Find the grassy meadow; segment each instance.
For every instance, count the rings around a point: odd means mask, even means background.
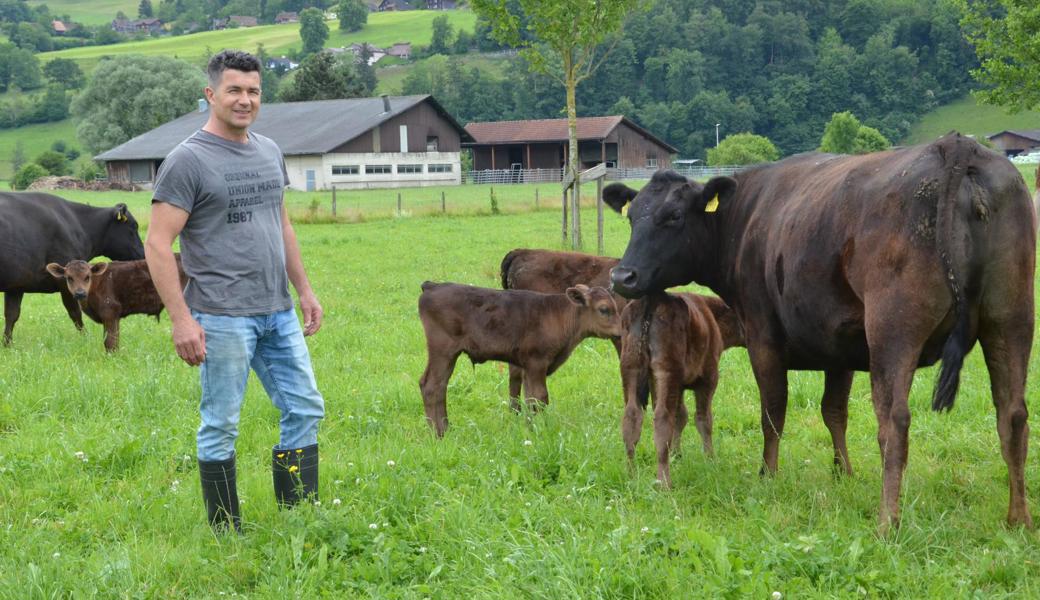
[[[529,420],[508,412],[505,368],[460,359],[447,393],[451,430],[437,441],[426,427],[417,381],[425,365],[424,340],[415,308],[421,282],[430,278],[497,288],[500,258],[513,247],[559,247],[558,212],[509,205],[502,215],[490,215],[480,187],[455,207],[471,214],[367,218],[357,223],[325,223],[309,214],[312,195],[289,195],[309,274],[326,311],[324,327],[309,343],[328,414],[321,430],[321,504],[279,513],[272,498],[269,448],[278,440],[277,415],[254,377],[247,392],[237,449],[245,533],[239,537],[214,538],[205,522],[194,456],[198,393],[197,372],[177,360],[169,340],[169,322],[131,316],[123,322],[120,353],[104,354],[101,326],[91,322],[77,335],[54,295],[27,295],[13,345],[0,351],[0,598],[205,598],[228,597],[514,598],[769,597],[949,597],[1019,598],[1040,596],[1037,533],[1004,526],[1008,493],[985,369],[978,349],[968,357],[955,410],[942,416],[928,410],[935,369],[920,370],[913,386],[910,458],[903,489],[903,527],[886,540],[875,536],[881,467],[867,377],[858,373],[850,401],[849,450],[857,476],[837,479],[831,475],[831,445],[819,414],[822,375],[794,372],[779,475],[765,480],[758,476],[761,441],[757,392],[744,350],[724,354],[715,406],[715,459],[704,458],[694,426],[687,430],[684,456],[672,463],[673,491],[657,488],[649,418],[632,473],[627,470],[619,429],[621,394],[615,353],[607,341],[587,340],[549,382],[552,404]],[[65,194],[101,205],[123,200],[147,226],[147,193]],[[628,224],[610,213],[605,220],[608,254],[619,255],[628,240]],[[1027,468],[1034,516],[1039,518],[1036,432]],[[594,239],[594,211],[584,212],[586,240]],[[1040,391],[1034,376],[1027,392],[1033,400]]]
[[[1009,114],[1001,107],[977,103],[973,96],[968,95],[959,100],[929,112],[913,127],[903,143],[912,144],[927,142],[938,138],[952,130],[956,130],[962,133],[981,137],[1009,129],[1040,129],[1040,111],[1023,111],[1016,114]]]
[[[45,4],[53,15],[69,15],[74,21],[90,25],[109,23],[115,19],[117,13],[121,11],[131,19],[137,18],[139,4],[139,0],[31,0],[27,3],[32,6]],[[153,2],[153,7],[157,8],[160,2]]]

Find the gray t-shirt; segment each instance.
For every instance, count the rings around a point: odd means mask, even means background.
[[[235,316],[264,315],[293,308],[288,288],[281,215],[284,188],[289,182],[281,151],[269,138],[250,132],[248,142],[239,143],[199,130],[176,147],[166,158],[158,171],[152,202],[165,202],[191,213],[180,235],[182,266],[189,280],[183,292],[189,308],[205,313]]]

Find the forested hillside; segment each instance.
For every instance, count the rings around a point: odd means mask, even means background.
[[[660,0],[628,19],[620,36],[603,46],[613,50],[596,75],[578,88],[579,115],[625,113],[681,149],[682,155],[704,157],[706,148],[714,146],[717,122],[722,136],[748,131],[769,137],[784,154],[816,148],[825,125],[833,113],[848,110],[892,140],[903,139],[920,116],[938,106],[962,97],[971,85],[969,70],[978,64],[974,52],[959,30],[959,12],[953,0]],[[432,93],[461,121],[561,117],[564,88],[549,77],[529,73],[521,58],[497,75],[465,67],[455,59],[439,66],[417,67],[402,83],[402,93]],[[477,43],[483,50],[495,49],[478,22]]]

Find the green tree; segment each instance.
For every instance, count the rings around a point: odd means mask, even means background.
[[[360,97],[368,94],[352,63],[345,60],[337,60],[330,52],[320,52],[306,58],[294,72],[291,81],[283,83],[280,93],[281,100],[288,102]]]
[[[67,94],[65,88],[60,85],[52,84],[47,88],[47,92],[37,101],[33,114],[32,121],[37,122],[51,122],[60,121],[68,117],[70,102]]]
[[[205,77],[198,67],[177,59],[163,56],[124,55],[101,61],[95,69],[92,79],[74,100],[71,107],[72,113],[79,121],[77,135],[83,147],[92,154],[100,153],[192,110],[206,85]]]
[[[474,38],[473,34],[465,30],[460,29],[457,34],[457,36],[452,46],[452,50],[454,54],[466,54],[474,45]]]
[[[320,52],[329,36],[329,28],[325,21],[324,16],[321,10],[316,8],[307,8],[300,13],[300,34],[303,44],[303,54],[314,54]]]
[[[15,47],[9,44],[0,44],[0,91],[4,91],[13,86],[23,90],[30,90],[37,89],[42,86],[42,77],[38,59],[31,51]]]
[[[963,16],[961,24],[969,41],[973,43],[981,65],[971,73],[985,88],[973,94],[983,102],[1006,107],[1015,112],[1040,107],[1040,51],[1036,45],[1040,35],[1040,4],[1031,0],[958,0]]]
[[[151,0],[141,0],[138,7],[138,14],[139,18],[152,18],[154,15],[153,8]]]
[[[68,170],[67,160],[64,154],[51,150],[47,150],[35,158],[34,162],[45,169],[51,175],[59,176],[67,174]]]
[[[855,143],[855,153],[858,154],[887,150],[891,147],[890,141],[878,130],[872,127],[862,125],[857,133]]]
[[[852,154],[856,152],[856,139],[862,123],[850,112],[846,111],[839,113],[835,113],[826,127],[819,148],[821,152],[844,154]]]
[[[59,58],[54,58],[43,67],[43,75],[54,83],[62,86],[67,89],[79,89],[84,85],[85,81],[84,74],[76,62],[69,59]]]
[[[712,166],[733,165],[747,165],[775,161],[780,157],[780,152],[768,138],[750,133],[741,133],[726,137],[718,146],[707,151],[708,164]]]
[[[569,137],[568,167],[575,182],[580,185],[577,134],[577,113],[576,90],[579,83],[590,76],[610,52],[598,51],[601,43],[612,33],[620,28],[625,17],[642,4],[636,0],[514,0],[471,0],[471,6],[475,13],[490,24],[494,36],[500,41],[522,49],[521,53],[534,70],[550,75],[559,81],[565,87]],[[581,247],[580,218],[580,195],[575,192],[572,196],[572,247]],[[576,192],[580,189],[578,184],[571,188]]]
[[[339,29],[344,31],[353,32],[361,30],[367,22],[368,14],[368,7],[360,0],[340,0],[337,10],[339,21]]]
[[[453,28],[447,15],[441,15],[433,19],[432,24],[432,36],[430,45],[428,49],[429,54],[450,54],[452,42]]]
[[[18,24],[10,35],[10,39],[19,47],[34,52],[45,52],[53,49],[53,43],[49,34],[40,24],[23,22]]]
[[[35,163],[28,163],[17,171],[12,182],[12,187],[16,190],[25,190],[34,182],[38,179],[48,175],[47,170]]]
[[[18,139],[13,150],[11,158],[11,164],[12,172],[16,173],[25,163],[25,153],[23,140]]]

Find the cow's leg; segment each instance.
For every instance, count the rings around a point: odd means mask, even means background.
[[[681,438],[689,419],[688,409],[680,391],[680,396],[675,415],[675,424],[673,430],[673,436],[670,445],[670,450],[673,458],[677,458],[681,456]]]
[[[65,285],[60,291],[60,295],[64,306],[70,318],[73,322],[77,330],[83,331],[84,325],[82,319],[82,310],[77,300],[68,291]]]
[[[694,385],[694,392],[696,400],[695,424],[702,440],[703,452],[710,457],[714,456],[712,436],[713,428],[712,400],[718,381],[717,373],[712,376],[703,378]]]
[[[848,402],[854,373],[850,371],[837,371],[833,370],[825,372],[825,386],[821,404],[821,411],[824,422],[831,434],[834,452],[833,463],[835,473],[843,473],[851,477],[853,472],[848,455],[846,441],[846,434],[848,415]]]
[[[4,293],[4,312],[5,322],[3,344],[6,346],[10,345],[14,326],[20,315],[20,307],[23,296],[22,292],[11,292],[9,291]]]
[[[423,397],[424,407],[428,423],[433,427],[438,437],[442,437],[448,426],[448,422],[446,410],[446,389],[460,352],[440,352],[432,348],[428,348],[429,356],[426,368],[420,380],[420,387]]]
[[[523,375],[523,369],[510,363],[508,366],[509,376],[509,385],[510,407],[515,413],[521,411],[519,400],[521,392],[521,387]]]
[[[549,400],[548,392],[546,383],[547,373],[547,369],[546,365],[535,364],[537,365],[529,365],[523,369],[523,386],[525,398],[529,409],[533,412],[537,412],[539,408],[548,404]]]
[[[104,344],[107,352],[114,352],[118,350],[119,340],[119,333],[120,323],[118,318],[113,320],[104,322],[104,327],[105,333]]]
[[[766,344],[760,342],[755,344],[749,344],[748,348],[753,370],[760,393],[761,413],[761,427],[764,439],[762,475],[771,474],[777,472],[779,444],[783,432],[788,398],[787,379],[787,370],[778,352]]]
[[[655,373],[654,384],[655,413],[654,418],[654,439],[657,456],[657,477],[664,489],[671,489],[670,468],[669,462],[670,448],[673,438],[678,407],[682,402],[683,389],[680,383],[676,381],[674,376],[667,372]]]
[[[1008,524],[1032,527],[1032,519],[1027,505],[1024,472],[1028,446],[1028,413],[1024,397],[1026,378],[1033,333],[1033,309],[1029,307],[1004,322],[992,322],[984,314],[980,323],[980,343],[983,349],[990,377],[992,394],[997,416],[997,428],[1003,457],[1008,467],[1010,495],[1007,517]],[[1005,298],[1004,302],[1015,303],[1013,298]],[[1031,292],[1028,304],[1032,304]]]
[[[883,471],[882,496],[879,517],[880,533],[885,534],[890,527],[897,527],[899,523],[899,500],[902,477],[907,462],[908,446],[908,434],[911,418],[908,406],[908,396],[917,360],[920,353],[920,345],[913,349],[895,344],[887,345],[883,342],[879,345],[872,344],[870,366],[873,405],[878,422],[878,441],[881,454]],[[899,327],[891,323],[890,327]]]
[[[622,383],[625,406],[621,422],[622,437],[626,448],[630,469],[634,470],[634,455],[636,446],[640,440],[645,408],[645,404],[641,402],[638,392],[640,385],[640,380],[645,380],[650,378],[640,376],[639,369],[631,368],[622,368]]]

